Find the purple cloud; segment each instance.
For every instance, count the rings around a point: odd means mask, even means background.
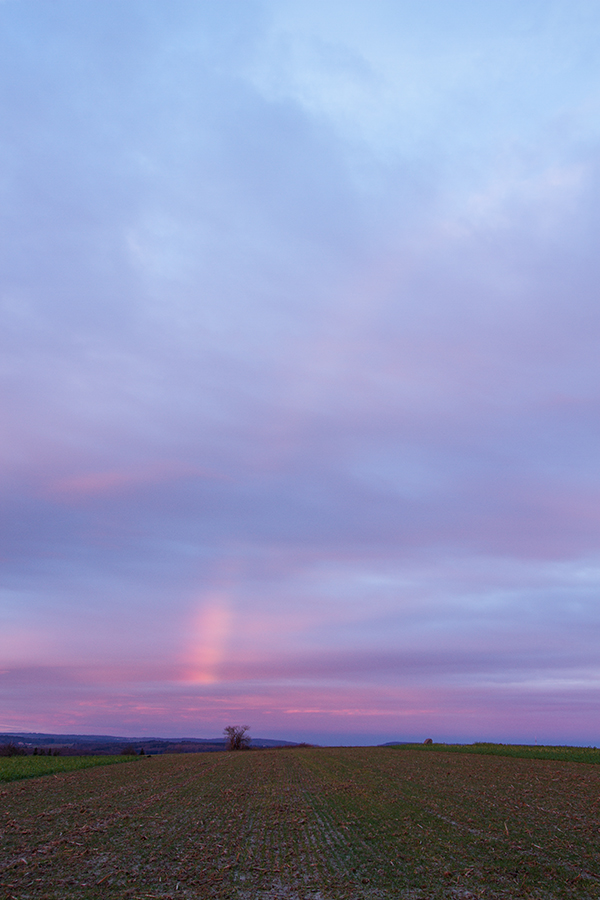
[[[598,64],[580,50],[598,36],[600,17],[578,2],[553,14],[534,4],[477,10],[469,3],[410,12],[385,5],[317,8],[310,4],[234,3],[227,12],[178,1],[168,15],[154,2],[78,6],[62,0],[49,7],[1,4],[5,123],[0,159],[3,203],[1,248],[3,591],[0,612],[0,728],[212,735],[238,713],[266,735],[362,741],[421,736],[587,742],[599,668],[596,608],[599,534],[597,304],[598,137],[594,114]]]

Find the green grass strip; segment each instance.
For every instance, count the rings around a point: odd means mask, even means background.
[[[391,745],[391,749],[401,750],[405,749],[418,750],[425,752],[443,752],[513,757],[513,758],[542,759],[600,764],[600,749],[589,747],[550,746],[540,746],[501,744],[479,742],[470,745],[435,743],[427,745],[421,744],[403,744]]]
[[[98,766],[127,762],[137,758],[133,756],[117,755],[105,756],[74,756],[58,757],[26,756],[0,757],[0,783],[45,775],[78,770]]]

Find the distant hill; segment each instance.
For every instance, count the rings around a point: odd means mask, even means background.
[[[13,743],[24,748],[29,753],[35,749],[49,751],[60,750],[61,755],[109,755],[120,754],[125,747],[131,747],[138,753],[143,749],[145,754],[188,753],[223,751],[225,747],[225,738],[204,739],[192,738],[169,739],[150,737],[127,737],[108,735],[53,734],[22,732],[18,733],[0,733],[0,746]],[[252,738],[251,746],[259,748],[298,746],[293,742],[279,740]]]

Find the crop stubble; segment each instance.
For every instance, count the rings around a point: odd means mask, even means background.
[[[450,898],[466,900],[473,898],[600,898],[600,767],[584,764],[368,748],[334,748],[168,756],[11,783],[0,789],[0,881],[2,898],[46,900],[113,898],[230,898],[238,900],[321,900],[332,898]]]

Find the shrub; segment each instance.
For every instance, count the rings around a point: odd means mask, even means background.
[[[0,747],[0,756],[6,757],[19,756],[23,756],[27,755],[26,750],[22,747],[18,746],[12,742],[10,742],[1,746]]]
[[[229,751],[248,750],[250,747],[251,739],[248,734],[249,726],[246,725],[242,726],[228,726],[223,730],[226,738],[226,749]]]

